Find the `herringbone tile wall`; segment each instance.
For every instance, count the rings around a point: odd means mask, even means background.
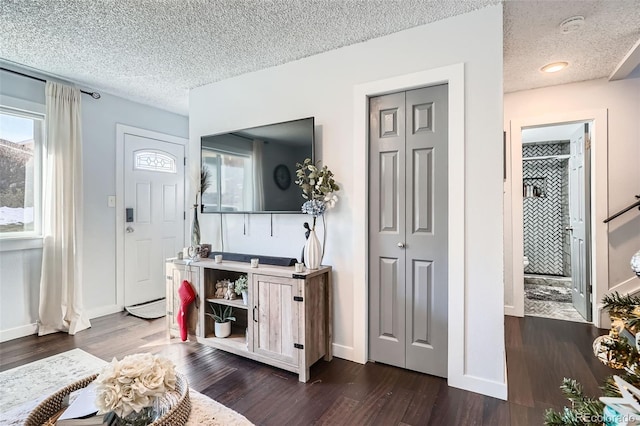
[[[525,273],[552,275],[564,275],[570,268],[565,264],[569,257],[565,255],[566,227],[568,223],[568,191],[562,189],[567,185],[568,175],[568,160],[548,159],[544,160],[523,161],[523,180],[540,183],[545,187],[542,196],[524,197],[523,202],[524,232],[524,255],[528,256],[530,264],[525,269]],[[568,143],[539,144],[529,144],[523,145],[523,158],[567,154],[569,147]]]

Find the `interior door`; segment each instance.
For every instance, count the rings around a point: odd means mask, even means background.
[[[589,172],[590,147],[589,132],[589,124],[585,123],[570,139],[569,180],[569,202],[570,224],[569,228],[571,244],[572,303],[575,308],[587,321],[591,321],[591,312],[589,232],[589,210],[590,201],[589,196],[590,192],[588,183],[590,179]]]
[[[447,158],[448,123],[447,86],[443,85],[370,98],[369,159],[370,163],[369,222],[369,352],[372,360],[444,377],[447,373]]]
[[[184,146],[155,139],[125,133],[124,146],[124,206],[129,211],[122,212],[125,216],[124,271],[125,280],[124,289],[124,298],[125,306],[134,305],[165,297],[164,260],[174,256],[182,248],[184,237]]]

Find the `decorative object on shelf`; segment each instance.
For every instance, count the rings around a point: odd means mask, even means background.
[[[193,218],[191,230],[191,245],[195,247],[200,244],[200,229],[198,217],[198,205],[197,201],[198,197],[196,194],[196,204],[193,205]]]
[[[638,277],[640,277],[640,251],[639,251],[633,255],[630,262],[631,266],[631,269],[635,272]]]
[[[324,215],[326,211],[334,207],[338,199],[335,193],[340,189],[334,179],[334,174],[330,171],[326,165],[320,168],[314,164],[311,159],[308,158],[301,164],[297,162],[296,179],[295,183],[299,185],[303,192],[302,196],[307,200],[302,206],[302,212],[313,216],[313,223],[310,229],[304,250],[304,262],[306,267],[313,270],[319,267],[324,255],[324,246],[326,246],[326,220]],[[316,235],[316,220],[319,215],[323,217],[324,228],[323,239],[322,246]],[[304,228],[308,229],[308,225]]]
[[[284,190],[288,189],[291,183],[291,176],[290,172],[288,168],[285,164],[280,164],[275,167],[274,172],[274,180],[279,189]]]
[[[208,167],[204,166],[201,169],[200,177],[200,181],[197,186],[197,190],[195,199],[195,203],[193,206],[194,213],[193,214],[193,219],[191,229],[191,245],[195,247],[200,245],[200,241],[201,237],[198,216],[198,212],[200,205],[198,202],[198,195],[203,193],[207,190],[210,185],[210,173]]]
[[[178,292],[180,299],[180,306],[177,315],[176,320],[180,328],[181,341],[186,341],[188,334],[187,326],[188,310],[190,304],[194,301],[196,297],[196,293],[191,285],[187,280],[183,280],[180,287],[179,286]]]
[[[322,248],[314,229],[311,229],[309,237],[306,241],[304,248],[304,262],[306,267],[312,270],[318,269],[320,265],[322,256]]]
[[[222,257],[223,259],[222,255],[218,254],[219,255],[215,255],[214,258],[215,263],[222,263]]]
[[[190,246],[187,250],[188,257],[192,260],[194,260],[198,259],[200,255],[201,247],[198,245],[194,246]]]
[[[231,333],[231,321],[235,321],[236,319],[233,315],[233,311],[231,306],[225,306],[223,309],[223,306],[212,303],[210,304],[212,312],[210,313],[206,313],[206,315],[214,319],[214,333],[216,337],[223,338],[228,337]]]
[[[251,267],[254,268],[258,268],[259,264],[259,258],[251,258],[250,261]]]
[[[200,258],[204,258],[204,259],[208,258],[209,253],[211,252],[211,248],[212,248],[211,244],[201,244],[200,247],[199,254]]]
[[[304,272],[304,263],[296,263],[295,266],[295,271],[296,273],[300,273]]]
[[[228,280],[223,280],[216,282],[216,286],[215,284],[216,290],[214,296],[215,298],[224,299],[225,297],[226,292],[228,284]]]
[[[160,413],[153,409],[156,399],[165,395],[165,393],[176,388],[176,376],[175,367],[171,361],[159,356],[146,353],[125,356],[120,362],[115,357],[100,373],[96,379],[96,404],[99,410],[98,414],[113,412],[123,421],[118,424],[147,424],[156,419]],[[141,419],[148,423],[140,423]]]
[[[236,294],[234,290],[235,283],[228,280],[227,284],[227,288],[224,297],[224,299],[229,300],[235,300],[236,298]]]
[[[235,290],[236,294],[241,295],[243,300],[244,305],[248,305],[248,280],[247,275],[241,275],[235,282]]]

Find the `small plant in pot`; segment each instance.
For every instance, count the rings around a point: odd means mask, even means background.
[[[221,338],[228,337],[231,333],[231,321],[235,321],[236,319],[232,314],[232,306],[225,306],[224,309],[222,305],[210,303],[212,313],[207,313],[205,314],[214,319],[214,330],[215,336]]]
[[[235,282],[235,291],[238,295],[242,295],[242,297],[244,305],[248,305],[248,279],[246,275],[241,275]]]

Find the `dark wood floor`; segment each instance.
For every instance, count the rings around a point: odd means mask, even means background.
[[[181,342],[177,339],[167,340],[164,319],[146,321],[121,313],[92,320],[92,328],[72,336],[57,334],[41,337],[31,336],[0,344],[0,367],[2,371],[78,347],[105,360],[143,351],[147,352],[182,355],[178,368],[187,375],[192,388],[245,415],[250,420],[258,425],[359,424],[393,425],[541,425],[545,408],[560,408],[567,403],[558,388],[564,376],[578,379],[590,395],[600,395],[598,386],[611,371],[596,360],[591,351],[593,338],[606,332],[585,324],[530,317],[522,318],[505,317],[509,391],[509,401],[503,401],[448,387],[445,380],[385,365],[370,363],[363,365],[339,359],[328,362],[320,361],[311,368],[311,380],[305,384],[298,382],[296,375],[192,342]]]

